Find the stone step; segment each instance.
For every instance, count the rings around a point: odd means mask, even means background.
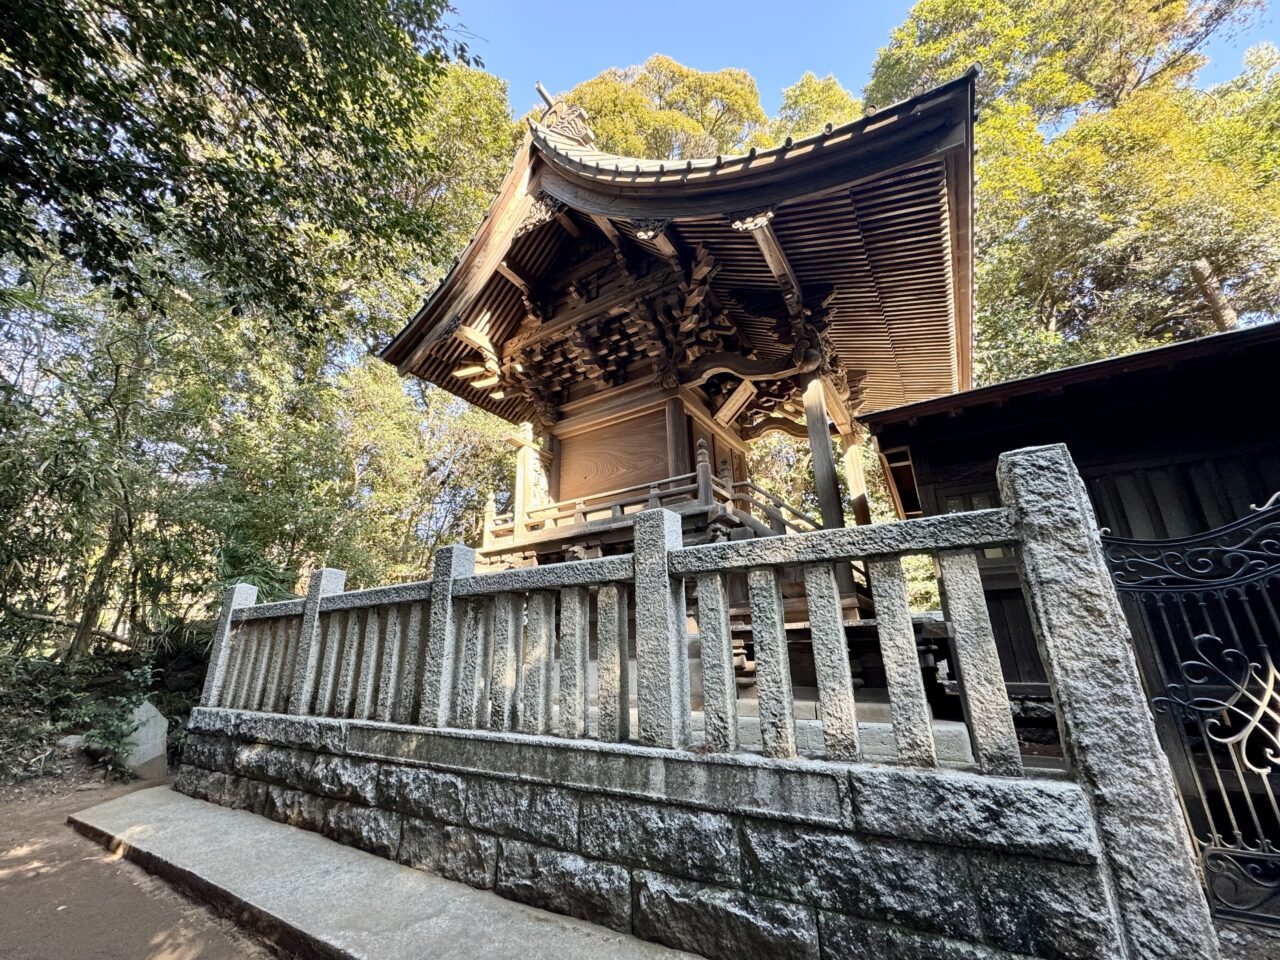
[[[606,957],[630,960],[665,960],[692,956],[581,921],[520,904],[342,845],[311,832],[281,824],[242,810],[233,810],[184,796],[164,786],[129,794],[70,816],[69,823],[83,834],[111,848],[263,936],[287,952],[307,956],[377,960],[507,958],[526,960],[570,960]]]

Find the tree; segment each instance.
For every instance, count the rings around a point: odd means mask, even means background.
[[[977,228],[977,373],[984,383],[1229,328],[1234,315],[1273,316],[1280,307],[1280,199],[1267,169],[1276,141],[1264,142],[1275,95],[1274,66],[1259,52],[1241,79],[1221,90],[1200,92],[1193,85],[1207,37],[1249,15],[1258,5],[1248,0],[1147,5],[1118,0],[1087,8],[1052,0],[922,0],[877,59],[866,97],[882,104],[954,75],[974,60],[983,64],[979,85]],[[1244,133],[1240,115],[1256,118],[1264,140]]]
[[[744,70],[728,68],[713,72],[700,72],[659,54],[639,66],[610,69],[570,90],[563,98],[587,111],[600,148],[619,155],[658,158],[694,158],[739,152],[766,121],[754,79]]]
[[[409,314],[473,231],[507,167],[515,130],[500,80],[455,63],[435,77],[436,96],[413,117],[412,136],[432,148],[432,165],[395,172],[396,196],[435,223],[431,243],[394,237],[369,268],[355,236],[338,231],[312,233],[313,244],[288,250],[295,272],[311,274],[324,295],[312,308],[317,321],[308,337],[287,336],[290,320],[272,302],[241,303],[182,239],[181,231],[162,224],[154,235],[135,223],[140,243],[132,263],[141,287],[132,300],[94,283],[80,263],[53,250],[25,265],[0,259],[0,530],[0,651],[62,650],[70,661],[108,639],[143,651],[194,635],[227,581],[248,579],[266,599],[290,596],[319,564],[349,564],[351,586],[426,577],[433,549],[444,542],[475,539],[485,495],[510,481],[511,454],[495,418],[399,377],[366,350]]]
[[[829,74],[821,79],[811,72],[806,72],[797,83],[783,90],[783,99],[778,115],[769,122],[767,132],[756,139],[760,146],[777,146],[787,138],[800,139],[821,132],[827,124],[838,126],[851,122],[862,115],[862,103],[842,86],[834,76]]]
[[[1113,108],[1146,83],[1187,81],[1205,61],[1200,51],[1211,36],[1242,23],[1263,7],[1263,0],[1108,0],[1086,5],[1067,0],[921,0],[912,7],[906,22],[892,32],[889,44],[879,51],[864,97],[882,107],[954,78],[975,63],[983,68],[977,89],[980,109],[996,102],[1029,107],[1043,123],[1056,123],[1074,111]]]
[[[266,303],[310,326],[318,319],[317,301],[333,293],[299,253],[335,231],[349,237],[376,271],[386,242],[402,238],[428,245],[438,233],[429,211],[396,192],[401,171],[436,164],[427,141],[412,135],[448,56],[465,56],[465,48],[443,33],[441,0],[411,0],[390,4],[348,0],[234,0],[229,5],[190,0],[119,0],[108,7],[77,1],[1,0],[5,29],[0,36],[0,255],[31,267],[59,253],[80,265],[92,280],[134,299],[148,286],[136,262],[144,254],[152,271],[164,272],[182,257],[197,257],[236,303]]]

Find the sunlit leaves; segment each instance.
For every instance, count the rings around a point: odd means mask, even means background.
[[[402,0],[389,4],[352,0],[208,3],[203,0],[123,0],[106,7],[83,0],[0,0],[5,29],[0,35],[0,251],[28,264],[43,261],[54,247],[130,301],[148,290],[137,259],[144,254],[153,272],[174,269],[155,242],[162,236],[205,264],[232,302],[271,304],[284,321],[313,336],[333,295],[304,253],[340,233],[364,249],[361,266],[385,267],[388,240],[428,244],[440,235],[429,211],[406,201],[396,191],[402,169],[430,168],[435,162],[429,145],[413,133],[445,58],[464,50],[441,32],[439,0]]]
[[[976,195],[977,372],[980,382],[995,381],[1212,332],[1218,324],[1191,272],[1193,261],[1207,261],[1231,304],[1244,319],[1274,317],[1280,309],[1280,195],[1275,188],[1278,117],[1275,55],[1263,48],[1250,54],[1243,76],[1220,88],[1202,92],[1194,87],[1204,41],[1257,11],[1254,0],[1214,0],[1149,4],[1115,0],[1085,6],[1058,0],[921,0],[878,56],[866,98],[881,105],[954,77],[970,64],[979,62]]]

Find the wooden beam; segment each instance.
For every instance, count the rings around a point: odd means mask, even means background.
[[[827,529],[845,527],[828,424],[828,416],[824,400],[824,392],[821,377],[811,377],[804,388],[804,411],[823,526]]]
[[[622,241],[621,234],[609,218],[598,214],[591,214],[590,219],[616,249],[621,249]]]
[[[714,420],[723,425],[727,425],[733,422],[759,390],[751,380],[742,380],[721,406],[714,414]]]
[[[847,432],[841,431],[842,460],[847,484],[852,502],[852,509],[855,525],[866,525],[872,522],[870,512],[868,494],[862,456],[863,427],[855,423],[854,428]]]
[[[607,314],[616,310],[629,308],[636,300],[646,297],[655,297],[676,289],[676,279],[668,274],[656,274],[639,281],[630,281],[620,286],[617,290],[590,301],[579,301],[547,319],[542,325],[532,330],[526,335],[513,337],[504,343],[504,355],[509,358],[514,351],[560,335],[575,325]]]
[[[556,213],[555,217],[560,226],[574,239],[581,239],[582,232],[566,211],[561,210]]]
[[[671,476],[681,476],[690,472],[689,454],[687,438],[687,425],[684,402],[680,397],[672,397],[665,402],[665,411],[668,469]]]
[[[677,272],[682,272],[681,259],[678,249],[666,232],[670,221],[634,221],[637,239],[648,241],[653,244],[663,258],[667,260]]]
[[[530,282],[507,260],[503,260],[496,266],[497,272],[519,289],[526,297],[531,297],[533,292]]]
[[[803,315],[803,295],[799,281],[770,223],[766,222],[763,226],[751,231],[771,273],[778,285],[789,314],[793,319]]]
[[[742,430],[742,438],[749,441],[754,440],[770,432],[777,431],[782,432],[797,439],[808,439],[808,432],[805,424],[783,417],[767,417],[752,426]]]
[[[842,437],[852,432],[855,428],[852,411],[835,387],[830,377],[824,375],[822,379],[827,410],[837,430]]]
[[[705,355],[681,372],[681,384],[687,386],[697,386],[718,373],[730,373],[744,380],[770,380],[783,379],[799,372],[791,357],[764,359],[751,359],[740,354],[723,351]]]
[[[475,328],[465,325],[460,325],[454,335],[460,340],[482,353],[486,359],[496,363],[499,358],[497,350],[486,333]]]

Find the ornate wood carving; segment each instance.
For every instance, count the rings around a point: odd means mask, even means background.
[[[534,198],[531,207],[515,231],[513,239],[518,238],[555,219],[566,212],[566,205],[545,192],[539,192]]]
[[[765,208],[755,210],[745,211],[728,215],[731,228],[736,231],[747,232],[758,230],[769,224],[772,220],[774,215],[772,209]]]
[[[709,250],[699,244],[688,268],[681,268],[681,278],[674,296],[638,301],[631,310],[641,321],[640,333],[646,343],[646,352],[653,358],[656,382],[665,389],[673,389],[682,383],[682,371],[704,354],[723,351],[728,338],[735,329],[722,310],[711,311],[714,301],[710,285],[720,267]]]

